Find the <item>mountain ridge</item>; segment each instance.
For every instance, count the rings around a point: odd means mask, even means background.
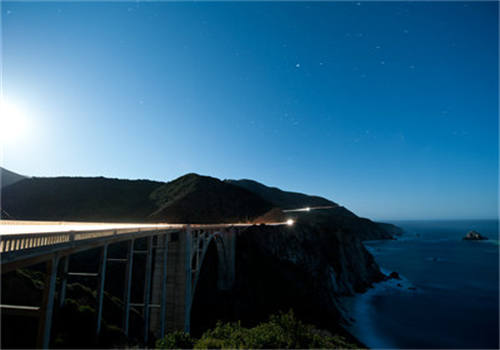
[[[326,206],[338,206],[338,204],[334,202],[319,196],[308,195],[302,193],[282,190],[276,187],[267,186],[254,180],[248,179],[242,179],[236,180],[228,179],[224,181],[251,191],[258,194],[263,198],[273,203],[277,207],[284,209],[294,209],[299,207]]]
[[[156,189],[151,193],[150,198],[154,199],[159,208],[150,217],[155,218],[165,218],[170,222],[184,222],[197,223],[249,221],[271,209],[272,205],[267,201],[247,190],[230,184],[213,177],[189,173],[165,184]]]
[[[287,213],[285,218],[282,210],[310,206],[332,206],[325,210],[336,226],[356,233],[362,239],[383,239],[390,238],[398,231],[388,224],[380,224],[358,216],[341,205],[322,197],[287,191],[265,185],[249,179],[235,180],[223,180],[194,173],[189,173],[171,181],[165,182],[146,180],[113,179],[102,177],[25,177],[2,188],[2,216],[16,219],[33,220],[76,220],[113,221],[126,222],[135,221],[185,223],[213,223],[252,222],[256,223],[280,221],[287,217],[297,218],[299,214]]]

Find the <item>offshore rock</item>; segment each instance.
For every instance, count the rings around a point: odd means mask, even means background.
[[[488,238],[482,235],[476,231],[472,230],[467,233],[465,237],[463,237],[463,240],[487,240]]]
[[[400,280],[401,278],[398,272],[392,271],[394,272],[391,272],[387,278],[388,279],[395,279]]]

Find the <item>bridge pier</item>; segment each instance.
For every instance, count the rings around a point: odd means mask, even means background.
[[[229,265],[229,274],[230,282],[229,284],[231,289],[233,288],[235,280],[236,266],[236,242],[238,233],[238,229],[232,227],[229,231],[229,243],[230,241],[229,247],[230,251],[229,256],[230,256]]]
[[[188,247],[188,236],[185,231],[169,233],[163,236],[163,241],[164,249],[157,252],[155,260],[153,275],[153,303],[160,305],[160,309],[153,309],[152,311],[150,328],[156,337],[162,337],[166,333],[181,330],[185,330],[187,282],[187,265],[186,252],[191,250]],[[162,246],[162,242],[157,245]]]
[[[100,258],[98,271],[99,275],[98,284],[96,293],[97,305],[97,316],[96,335],[98,336],[100,332],[101,328],[102,316],[103,302],[105,282],[106,272],[107,258],[108,244],[105,244],[102,248]]]
[[[152,248],[153,242],[153,237],[151,236],[147,238],[146,262],[145,273],[144,300],[143,317],[144,315],[144,342],[146,346],[149,337],[150,311],[150,306],[151,284],[151,276],[153,252]]]
[[[219,257],[218,275],[218,279],[217,283],[218,289],[223,290],[228,290],[232,288],[234,283],[235,277],[235,261],[236,243],[236,239],[237,233],[235,228],[231,228],[229,229],[223,230],[220,234],[222,238],[222,246],[218,245],[217,249]]]
[[[163,237],[163,248],[162,252],[163,252],[162,258],[163,262],[162,267],[163,272],[162,276],[161,297],[160,323],[160,336],[162,339],[165,335],[165,330],[166,322],[165,318],[166,316],[166,312],[167,280],[167,268],[168,246],[168,237],[166,233]]]
[[[186,278],[185,283],[184,316],[184,333],[190,333],[190,321],[192,301],[192,257],[191,253],[193,249],[193,237],[192,230],[189,224],[186,229],[185,235],[186,239],[185,246],[185,272]],[[197,246],[195,249],[197,250]]]
[[[59,298],[59,307],[60,307],[64,306],[66,294],[67,281],[69,266],[69,262],[70,256],[68,255],[63,258],[64,263],[63,268],[63,273],[61,277],[61,282]]]
[[[40,310],[40,316],[37,340],[37,348],[47,349],[49,345],[51,331],[54,300],[59,259],[58,255],[54,255],[51,259],[46,262],[47,273],[45,282],[43,298]]]
[[[152,283],[152,303],[155,305],[160,305],[160,309],[155,308],[151,310],[151,328],[156,338],[164,338],[166,328],[167,290],[167,269],[168,251],[169,237],[166,233],[158,236],[156,252],[154,260],[154,265]]]
[[[133,261],[134,253],[134,239],[127,242],[128,246],[126,259],[127,259],[125,271],[124,285],[123,308],[124,308],[123,313],[123,323],[122,328],[124,333],[128,338],[129,330],[130,303],[132,276]]]

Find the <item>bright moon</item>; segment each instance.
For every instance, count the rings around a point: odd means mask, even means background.
[[[27,130],[27,122],[24,114],[21,109],[17,106],[4,100],[0,101],[0,143],[4,145],[15,142],[24,136]]]

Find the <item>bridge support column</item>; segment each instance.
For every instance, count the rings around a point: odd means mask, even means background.
[[[166,295],[165,326],[165,332],[181,331],[185,331],[186,303],[187,274],[186,272],[189,265],[186,255],[188,248],[188,236],[186,230],[176,232],[168,233],[167,264]],[[152,325],[157,331],[158,325]]]
[[[163,252],[162,286],[161,291],[161,300],[160,323],[160,336],[162,339],[165,335],[166,318],[166,306],[167,276],[168,241],[168,237],[166,234],[162,236],[164,241]]]
[[[102,313],[103,303],[104,291],[106,271],[108,245],[106,244],[102,247],[99,265],[99,276],[97,289],[96,293],[97,301],[97,318],[96,335],[99,335],[101,329]]]
[[[190,225],[187,225],[186,231],[185,256],[185,272],[186,276],[185,287],[185,304],[184,327],[184,333],[190,333],[190,321],[192,301],[192,258],[191,254],[193,247],[193,238],[192,231]]]
[[[67,283],[67,279],[69,267],[69,263],[70,255],[64,256],[63,274],[61,279],[61,283],[59,299],[59,307],[60,307],[64,306],[65,300]]]
[[[225,229],[221,234],[223,242],[224,242],[223,247],[218,246],[219,262],[219,273],[218,288],[221,290],[228,290],[232,288],[235,280],[235,270],[236,248],[236,241],[237,233],[236,228],[231,228],[229,229]]]
[[[146,347],[149,338],[150,308],[151,283],[152,257],[153,259],[152,243],[153,237],[151,236],[147,238],[146,264],[145,275],[144,300],[144,314],[143,312],[144,318],[144,341]]]
[[[229,231],[230,252],[229,257],[230,257],[229,262],[229,277],[230,281],[229,285],[231,289],[232,288],[234,284],[235,280],[236,262],[236,243],[238,231],[238,229],[233,227]]]
[[[47,349],[49,345],[51,332],[53,308],[54,302],[54,297],[56,286],[56,282],[59,259],[59,257],[55,255],[46,264],[47,272],[42,303],[40,311],[39,328],[38,327],[37,347],[40,348]]]
[[[168,248],[168,244],[169,238],[168,234],[163,234],[158,236],[157,247],[153,272],[152,289],[152,304],[160,305],[160,309],[155,308],[151,310],[151,319],[150,328],[154,333],[157,338],[162,338],[165,336],[166,324],[167,294],[167,270]]]
[[[127,261],[125,271],[125,278],[123,304],[123,323],[122,328],[125,335],[128,336],[129,330],[130,303],[131,290],[132,276],[133,260],[134,252],[134,241],[133,239],[128,242],[127,257]]]

